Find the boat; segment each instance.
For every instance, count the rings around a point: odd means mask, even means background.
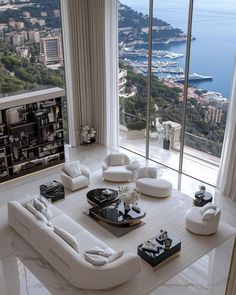
[[[213,76],[206,76],[195,73],[189,75],[189,81],[196,81],[211,80],[213,79]],[[185,78],[185,75],[177,75],[173,77],[174,81],[177,82],[184,82]]]

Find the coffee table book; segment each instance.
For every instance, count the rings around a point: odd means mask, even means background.
[[[172,240],[171,248],[167,249],[162,248],[158,250],[160,251],[154,251],[146,250],[142,248],[145,242],[139,245],[137,251],[138,254],[142,259],[153,267],[157,267],[158,266],[162,263],[167,261],[172,258],[174,258],[180,254],[181,246],[181,242],[174,238],[171,238]],[[162,247],[162,245],[156,241],[158,248],[158,246]],[[157,236],[151,239],[152,240],[156,240]]]

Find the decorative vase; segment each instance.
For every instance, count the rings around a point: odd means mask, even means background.
[[[170,140],[164,139],[163,142],[163,149],[168,150],[170,149]]]
[[[83,141],[83,145],[86,145],[91,144],[96,142],[96,138],[94,137],[92,137],[92,139],[91,137],[89,141]]]
[[[130,210],[130,204],[126,202],[124,202],[124,214],[127,215]]]

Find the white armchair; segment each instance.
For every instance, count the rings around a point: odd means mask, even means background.
[[[218,225],[220,220],[221,210],[216,207],[217,206],[210,203],[209,203],[202,207],[191,207],[187,212],[185,221],[186,229],[193,233],[203,235],[209,235],[213,234],[217,231]]]
[[[115,153],[117,154],[110,154],[106,156],[102,163],[102,175],[104,180],[106,180],[116,182],[124,182],[133,180],[133,176],[134,172],[140,165],[138,161],[136,161],[130,162],[130,160],[128,156],[124,154],[120,153]]]
[[[80,189],[89,185],[90,183],[90,170],[86,167],[82,165],[81,165],[79,161],[75,161],[64,165],[62,168],[61,173],[61,181],[64,186],[68,189],[72,191],[74,191]]]

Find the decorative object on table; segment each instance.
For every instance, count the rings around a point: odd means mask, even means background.
[[[163,145],[163,149],[169,150],[170,148],[170,141],[172,134],[172,127],[171,125],[164,122],[162,124],[162,131]]]
[[[164,261],[168,259],[173,258],[178,255],[179,255],[181,248],[181,242],[174,238],[172,238],[168,237],[168,235],[167,231],[161,230],[159,234],[153,238],[148,240],[148,241],[143,242],[142,244],[138,246],[138,255],[144,260],[152,266],[154,267],[157,266]]]
[[[109,203],[117,198],[118,194],[118,191],[113,189],[99,188],[91,190],[87,193],[87,200],[90,205],[94,206],[98,206],[103,205]]]
[[[95,129],[91,127],[90,127],[87,125],[81,127],[81,143],[84,144],[90,144],[95,142],[96,140],[96,136],[95,138],[96,133]]]
[[[113,154],[108,154],[105,158],[102,163],[102,176],[104,180],[115,182],[125,182],[130,181],[132,180],[136,170],[140,165],[138,161],[133,161],[131,162],[128,156],[122,153],[111,153]]]
[[[205,205],[210,202],[212,202],[213,196],[208,192],[206,192],[206,187],[203,185],[201,185],[200,188],[200,190],[195,193],[195,200],[194,198],[193,202],[195,206],[201,207]]]
[[[214,234],[217,230],[219,224],[221,212],[221,210],[217,208],[217,206],[213,204],[209,203],[208,203],[202,207],[193,207],[189,208],[186,214],[185,223],[186,229],[193,233],[201,235],[210,235]]]
[[[168,197],[171,195],[172,191],[172,185],[168,180],[162,179],[157,179],[157,168],[155,167],[141,167],[137,169],[136,174],[136,185],[140,193],[150,196],[155,197],[163,198]]]
[[[80,161],[71,161],[73,162],[66,163],[63,166],[61,170],[61,180],[63,185],[68,189],[72,191],[74,191],[85,187],[89,185],[90,181],[90,170],[85,166],[80,164]]]
[[[54,180],[44,184],[40,185],[40,194],[48,200],[53,203],[57,201],[61,200],[65,198],[64,191],[64,186],[59,182],[55,180]]]
[[[136,204],[140,197],[140,194],[135,187],[133,190],[132,188],[125,186],[127,187],[118,187],[118,197],[124,204],[125,215],[131,209],[130,206],[132,204]]]

